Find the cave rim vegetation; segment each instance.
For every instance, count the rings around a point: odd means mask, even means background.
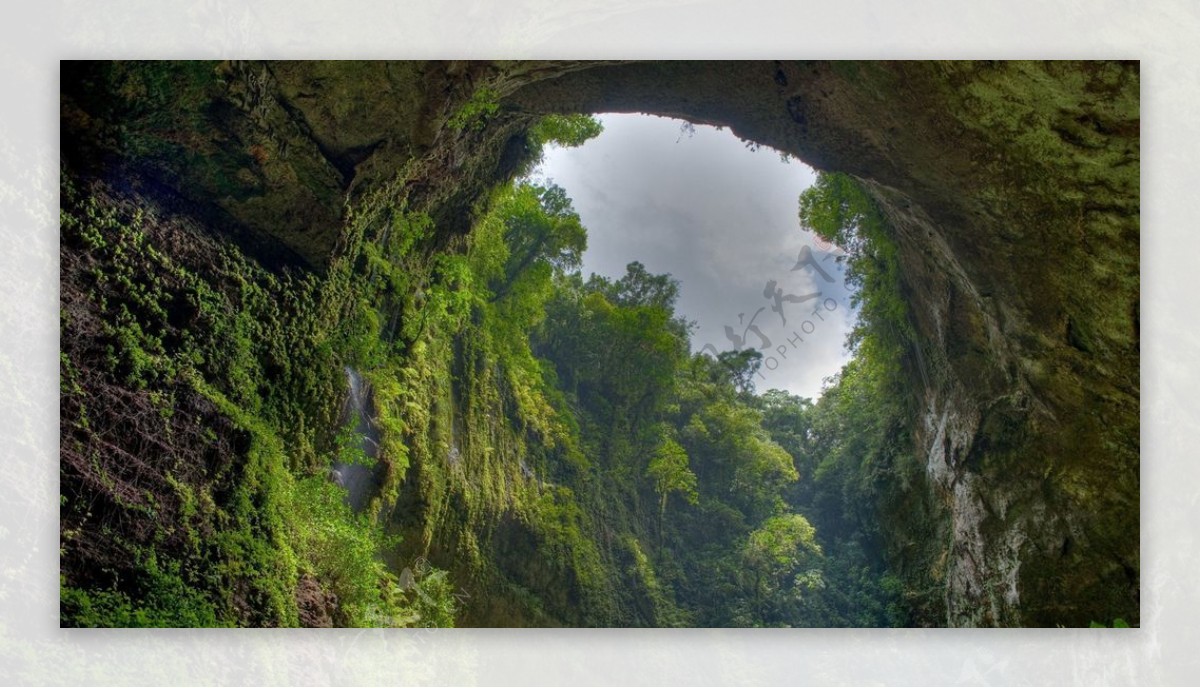
[[[764,626],[787,625],[1137,625],[1137,67],[1124,63],[763,62],[731,63],[92,63],[72,66],[64,81],[62,429],[64,452],[62,625],[402,625]],[[636,109],[729,129],[823,170],[800,198],[800,214],[827,241],[845,248],[860,318],[848,338],[854,356],[818,401],[748,390],[760,360],[744,354],[690,356],[674,280],[631,263],[623,277],[582,280],[577,271],[586,235],[566,193],[520,180],[550,140],[576,146],[598,133],[589,114]],[[344,366],[363,374],[380,455],[364,458],[331,430],[345,425]],[[379,491],[360,514],[343,505],[325,472],[331,456],[370,465]],[[1072,280],[1055,276],[1003,226],[1044,219]],[[95,427],[134,429],[124,466],[102,456]],[[987,259],[1004,254],[1041,293],[1041,305]],[[388,570],[376,554],[399,544],[419,566]],[[1106,285],[1115,304],[1088,303],[1087,285]],[[80,508],[79,495],[101,495],[101,518]],[[1088,236],[1090,254],[1070,249],[1069,231]],[[580,349],[581,332],[609,344],[604,351]],[[1104,472],[1120,476],[1108,494],[1094,494]],[[119,401],[115,409],[97,410],[92,394]],[[383,83],[393,102],[366,99]],[[713,531],[735,534],[714,546]],[[147,525],[165,514],[170,529]]]

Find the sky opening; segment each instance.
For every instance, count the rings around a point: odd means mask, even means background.
[[[697,323],[690,342],[693,352],[752,348],[760,351],[764,362],[755,381],[759,393],[775,387],[816,400],[824,379],[836,373],[849,358],[843,341],[855,318],[841,265],[835,259],[840,250],[800,227],[797,196],[815,180],[813,169],[795,159],[786,160],[773,148],[750,146],[726,129],[697,125],[689,128],[680,120],[637,114],[603,114],[604,133],[575,149],[551,147],[533,177],[554,182],[566,190],[588,231],[588,247],[583,257],[583,273],[619,278],[630,261],[641,261],[651,273],[669,273],[681,283],[677,311]]]

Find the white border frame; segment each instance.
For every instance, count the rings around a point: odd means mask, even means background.
[[[0,121],[0,512],[0,682],[36,684],[636,684],[1187,683],[1200,681],[1197,526],[1200,522],[1200,463],[1190,457],[1198,442],[1200,333],[1195,318],[1198,201],[1196,169],[1200,115],[1200,6],[1189,0],[996,1],[920,0],[899,3],[865,0],[744,2],[527,0],[508,3],[461,0],[420,4],[381,0],[321,4],[303,0],[168,2],[161,0],[65,1],[5,6],[1,44],[4,104]],[[1143,333],[1142,629],[1129,630],[561,631],[84,631],[57,628],[58,333],[57,120],[59,58],[183,58],[526,58],[530,57],[749,58],[1122,58],[1143,60]]]

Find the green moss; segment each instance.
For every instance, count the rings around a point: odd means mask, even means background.
[[[64,529],[92,539],[91,548],[127,550],[126,572],[113,572],[121,587],[96,587],[73,538],[64,539],[63,623],[75,625],[298,625],[297,588],[301,575],[313,576],[340,601],[333,615],[342,624],[447,623],[454,604],[446,595],[423,615],[414,610],[444,586],[432,579],[421,601],[388,572],[378,554],[387,548],[380,526],[349,512],[336,488],[319,476],[335,458],[346,458],[335,432],[340,390],[337,351],[361,354],[336,327],[352,292],[338,281],[268,274],[235,250],[190,233],[182,221],[149,215],[102,189],[82,194],[69,180],[64,188],[64,243],[86,246],[90,253],[64,270],[64,290],[77,313],[96,313],[101,330],[75,339],[70,326],[89,327],[87,319],[64,320],[64,389],[76,398],[78,413],[63,420],[85,446],[124,417],[110,413],[93,423],[84,414],[101,385],[116,383],[142,396],[162,423],[185,429],[149,437],[156,445],[150,460],[163,461],[176,454],[204,457],[207,443],[217,448],[211,466],[179,464],[165,470],[163,490],[135,500],[127,496],[125,469],[93,453],[90,466],[64,462]],[[96,472],[119,513],[107,518],[140,519],[149,530],[145,545],[119,537],[119,530],[90,531],[83,505],[95,498],[74,471]],[[203,420],[173,408],[189,391],[210,403],[212,416],[230,424],[219,433],[189,425]],[[91,350],[108,351],[106,367],[97,368]],[[121,443],[147,442],[147,437],[127,433],[116,438]],[[170,256],[159,248],[167,241],[186,248]],[[96,287],[82,292],[78,279],[89,280]]]
[[[205,595],[193,585],[182,578],[180,561],[169,561],[161,563],[152,551],[141,556],[139,560],[140,575],[134,596],[115,590],[86,590],[64,585],[60,592],[60,619],[64,626],[97,628],[144,627],[167,627],[186,628],[224,626],[231,625]]]
[[[499,94],[495,89],[485,86],[474,90],[470,98],[447,121],[448,126],[459,131],[466,129],[482,130],[499,109]]]

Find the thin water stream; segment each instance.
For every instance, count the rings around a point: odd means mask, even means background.
[[[378,486],[374,466],[379,454],[379,431],[374,422],[369,392],[360,374],[348,365],[344,367],[349,389],[349,394],[343,413],[342,423],[354,422],[354,432],[361,451],[369,460],[369,465],[365,463],[337,461],[333,463],[330,475],[332,480],[347,490],[346,502],[357,512],[364,509]]]

